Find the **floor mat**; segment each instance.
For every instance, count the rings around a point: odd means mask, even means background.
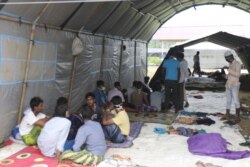
[[[168,125],[172,124],[174,119],[176,118],[176,115],[173,113],[166,113],[168,114],[164,113],[155,112],[149,113],[139,113],[131,112],[127,112],[129,116],[130,121],[141,121],[145,123],[158,123]]]
[[[139,134],[143,125],[143,122],[139,121],[141,122],[131,122],[130,125],[130,133],[128,138],[122,143],[107,143],[107,146],[110,148],[127,148],[132,146],[133,145],[133,141]]]
[[[15,154],[3,160],[0,160],[0,166],[3,167],[76,167],[77,165],[62,163],[60,163],[54,158],[45,157],[41,154],[39,149],[35,146],[28,146]]]

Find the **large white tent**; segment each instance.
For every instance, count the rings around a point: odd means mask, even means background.
[[[41,96],[44,100],[46,113],[52,113],[57,97],[62,96],[69,97],[71,111],[75,112],[81,105],[86,92],[94,90],[96,80],[101,79],[105,81],[109,87],[117,80],[121,82],[123,87],[127,87],[131,84],[133,80],[141,80],[146,74],[147,43],[162,24],[178,13],[188,8],[200,5],[212,4],[216,4],[225,6],[229,5],[243,10],[249,13],[250,5],[249,0],[195,0],[144,0],[110,1],[107,2],[80,0],[0,0],[0,7],[0,102],[1,108],[0,110],[1,118],[0,142],[9,136],[11,130],[21,118],[23,110],[27,107],[31,97],[36,96]],[[84,50],[76,55],[72,54],[72,43],[78,35]]]

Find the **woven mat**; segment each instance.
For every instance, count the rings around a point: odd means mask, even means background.
[[[158,112],[146,113],[139,113],[131,112],[127,112],[129,116],[130,121],[141,121],[145,123],[158,123],[167,125],[171,125],[172,124],[174,119],[176,118],[176,114],[174,113],[162,113]]]

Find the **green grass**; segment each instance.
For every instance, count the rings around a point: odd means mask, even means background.
[[[159,57],[154,56],[150,56],[149,58],[148,56],[148,64],[153,65],[160,65],[162,61],[163,60]]]

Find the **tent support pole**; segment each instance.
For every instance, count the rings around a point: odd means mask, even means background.
[[[146,76],[148,76],[148,43],[146,43]]]
[[[136,56],[137,58],[136,53],[137,42],[135,40],[134,49],[134,80],[138,79],[137,78],[136,73],[136,63],[137,65],[136,61]]]
[[[123,40],[121,40],[121,47],[120,56],[119,69],[119,83],[121,80],[121,75],[122,65],[123,51]]]
[[[71,102],[72,100],[72,95],[73,85],[75,77],[76,65],[77,60],[77,56],[75,54],[73,57],[73,62],[71,72],[71,77],[69,83],[69,87],[68,102],[68,111],[70,111]]]
[[[100,74],[99,79],[102,80],[103,80],[103,71],[104,61],[103,63],[104,59],[105,48],[105,44],[106,40],[105,42],[105,37],[103,37],[102,46],[101,62],[100,67]]]
[[[32,54],[32,51],[34,43],[35,33],[37,23],[42,15],[44,14],[46,10],[49,5],[48,3],[41,11],[34,21],[32,25],[30,36],[29,42],[29,46],[26,61],[25,68],[25,72],[24,79],[22,83],[22,89],[20,102],[18,111],[17,116],[17,123],[20,123],[21,121],[22,116],[23,112],[24,99],[26,94],[27,83],[29,71],[30,66],[30,62]]]

